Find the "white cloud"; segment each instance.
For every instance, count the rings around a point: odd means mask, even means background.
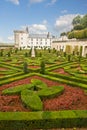
[[[56,0],[52,0],[46,5],[49,6],[50,6],[56,3],[58,1]]]
[[[10,41],[14,41],[14,36],[9,36],[8,39]]]
[[[31,4],[32,3],[40,3],[44,1],[42,0],[29,0]]]
[[[5,0],[11,2],[14,4],[19,5],[19,0]]]
[[[28,25],[29,31],[30,33],[35,34],[43,34],[47,33],[47,28],[45,24],[31,24],[33,25]],[[27,27],[25,26],[20,26],[24,29]],[[46,21],[45,20],[45,22],[46,22]]]
[[[61,16],[58,18],[57,19],[55,23],[55,30],[59,32],[59,33],[64,32],[66,32],[72,29],[72,22],[73,18],[77,16],[79,14],[69,14]]]
[[[43,33],[47,32],[47,27],[43,24],[34,24],[30,26],[29,27],[29,31],[32,33],[40,33],[38,34]]]
[[[63,14],[69,12],[66,10],[62,10],[61,13]]]

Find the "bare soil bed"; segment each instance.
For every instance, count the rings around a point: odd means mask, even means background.
[[[51,72],[59,73],[60,74],[69,75],[69,73],[65,72],[63,68],[59,68],[59,69],[54,70]]]
[[[30,65],[29,68],[36,69],[40,68],[40,66],[34,65]]]
[[[0,67],[0,71],[8,70],[8,68]]]
[[[18,81],[12,82],[12,83],[1,86],[0,87],[0,111],[5,111],[3,112],[8,111],[32,111],[28,109],[29,108],[24,107],[22,102],[20,98],[20,95],[2,95],[2,90],[6,89],[7,88],[14,87],[22,84],[26,84],[30,83],[31,79],[39,79],[46,83],[49,86],[47,87],[58,86],[64,86],[64,90],[65,89],[62,95],[56,97],[51,99],[44,99],[43,102],[44,107],[43,110],[45,111],[49,110],[47,111],[54,110],[52,111],[57,110],[79,110],[77,109],[82,110],[87,110],[87,95],[84,95],[84,91],[82,89],[75,87],[70,86],[65,84],[61,84],[57,82],[53,81],[37,76],[31,76],[33,77],[26,78]]]

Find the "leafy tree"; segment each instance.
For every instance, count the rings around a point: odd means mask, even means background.
[[[73,29],[74,30],[82,30],[84,28],[83,25],[75,25]]]
[[[7,55],[8,55],[9,58],[11,55],[10,50]]]
[[[71,55],[68,55],[68,61],[72,60],[71,59]]]
[[[41,61],[40,68],[41,66],[40,73],[43,74],[45,73],[45,62],[43,61]]]
[[[66,57],[66,52],[64,52],[64,57]]]
[[[28,73],[29,72],[28,67],[28,66],[27,62],[24,62],[23,69],[24,73]]]
[[[26,51],[24,55],[26,56],[24,57],[28,57],[28,53]]]
[[[73,32],[69,32],[68,35],[69,40],[70,39],[74,38],[74,30]]]
[[[66,32],[63,32],[59,35],[62,36],[66,36],[67,35]]]
[[[0,56],[3,56],[3,49],[1,49],[0,54]]]
[[[85,15],[84,15],[81,21],[81,25],[82,24],[84,28],[87,28],[87,14]]]
[[[77,25],[81,23],[81,16],[79,15],[75,17],[72,22],[73,26]]]
[[[15,51],[16,54],[18,52],[18,48],[16,48]]]
[[[81,45],[80,47],[80,57],[82,57],[82,51],[83,47]]]

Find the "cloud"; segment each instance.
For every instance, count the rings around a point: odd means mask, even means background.
[[[73,18],[77,16],[79,14],[69,14],[61,16],[58,18],[57,19],[55,23],[55,30],[59,32],[59,33],[64,32],[70,31],[72,28],[72,22]]]
[[[43,2],[43,0],[29,0],[30,3],[39,3]]]
[[[10,36],[9,35],[8,40],[13,42],[14,40],[14,36]]]
[[[62,10],[61,13],[63,14],[69,12],[66,10]]]
[[[29,27],[29,31],[32,33],[38,33],[39,34],[48,32],[47,31],[47,27],[43,24],[34,24],[30,26]]]
[[[58,1],[56,0],[50,0],[52,1],[48,3],[47,6],[50,6],[56,3]]]
[[[33,25],[28,25],[29,31],[30,33],[35,34],[43,34],[47,33],[47,26],[44,24],[31,24]],[[27,27],[25,26],[20,26],[24,29]],[[44,22],[46,22],[45,20]]]
[[[11,2],[16,5],[19,5],[19,0],[5,0]]]

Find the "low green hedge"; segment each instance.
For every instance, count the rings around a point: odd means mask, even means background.
[[[29,108],[30,108],[34,111],[35,109],[35,111],[39,111],[43,109],[43,105],[41,100],[37,94],[33,91],[29,90],[25,90],[21,92],[21,99],[24,104]]]
[[[41,111],[37,112],[0,112],[0,129],[3,130],[25,130],[23,129],[28,130],[39,129],[60,128],[72,128],[76,127],[81,128],[81,127],[83,128],[87,128],[87,110],[71,110],[67,111],[50,111],[45,112]]]
[[[52,75],[48,74],[50,75],[46,75],[36,74],[36,75],[46,78],[50,80],[57,81],[58,82],[67,84],[72,86],[79,87],[83,89],[87,89],[87,85],[82,83],[69,80],[63,79],[65,78],[56,77],[52,77]]]
[[[30,89],[34,87],[33,86],[32,84],[23,84],[25,85],[21,85],[14,87],[8,88],[2,91],[2,94],[10,95],[15,94],[20,94],[21,92],[22,91],[26,89]]]
[[[21,74],[17,76],[18,75],[10,77],[4,80],[0,81],[0,86],[6,84],[13,82],[18,80],[23,79],[27,77],[34,76],[35,74],[36,73],[31,73],[25,74],[23,73]]]
[[[41,99],[42,98],[51,98],[59,95],[64,91],[64,87],[57,86],[47,87],[47,85],[43,82],[40,80],[36,79],[32,79],[31,82],[31,84],[26,84],[15,87],[8,88],[2,91],[2,94],[10,95],[13,94],[21,94],[21,99],[24,104],[29,108],[30,108],[35,111],[43,110],[43,105]]]
[[[36,89],[40,89],[47,88],[47,84],[42,81],[38,79],[31,79],[31,83],[35,86],[38,88]]]
[[[60,68],[64,68],[62,67],[68,66],[73,64],[73,62],[63,62],[63,63],[58,65],[58,64],[55,65],[51,67],[50,66],[45,70],[50,71]]]
[[[21,69],[20,68],[16,66],[16,67],[9,64],[5,64],[3,61],[3,63],[1,62],[0,66],[3,67],[13,70],[20,71]]]
[[[7,75],[3,77],[0,77],[0,81],[14,77],[15,77],[25,74],[22,72],[18,72],[16,73]]]
[[[55,76],[58,80],[59,78],[61,83],[61,81],[71,85],[75,85],[74,84],[77,86],[81,85],[83,89],[87,89],[87,85],[85,84],[87,84],[87,80],[82,78],[79,78],[71,76],[67,76],[62,74],[58,74],[50,72],[46,72],[46,74],[50,75],[48,76],[53,76],[53,79]]]
[[[52,87],[40,90],[39,92],[38,90],[38,95],[42,98],[52,98],[56,96],[58,96],[62,94],[64,90],[64,87],[62,86],[52,86]]]

